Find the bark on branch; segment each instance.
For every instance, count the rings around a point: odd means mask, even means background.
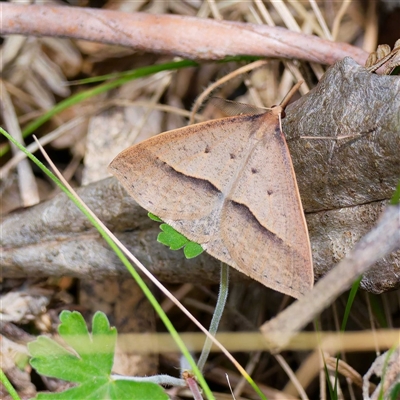
[[[142,13],[126,13],[117,11],[87,8],[46,5],[24,5],[12,3],[0,3],[2,21],[0,29],[0,35],[17,34],[35,36],[65,37],[130,47],[137,50],[182,56],[191,59],[220,59],[230,55],[246,55],[303,60],[330,65],[349,55],[360,64],[364,64],[368,55],[365,51],[348,44],[328,41],[315,36],[294,32],[283,28],[228,21],[219,21],[185,16],[169,15],[157,15]]]

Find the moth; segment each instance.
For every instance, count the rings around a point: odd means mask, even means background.
[[[281,105],[268,109],[262,114],[245,114],[213,120],[162,133],[124,150],[111,162],[109,169],[138,203],[192,241],[200,244],[208,253],[268,287],[297,298],[310,290],[313,284],[313,265],[308,233],[290,154],[281,127],[281,120],[290,92]]]

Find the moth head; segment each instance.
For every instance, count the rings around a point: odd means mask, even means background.
[[[280,115],[281,118],[284,118],[286,116],[284,108],[280,105],[273,105],[271,108],[273,114],[276,115]]]

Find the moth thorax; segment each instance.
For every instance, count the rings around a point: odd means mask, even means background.
[[[285,117],[285,112],[283,107],[279,105],[276,105],[271,108],[272,115],[273,114],[277,116],[280,115],[282,119],[283,118]]]

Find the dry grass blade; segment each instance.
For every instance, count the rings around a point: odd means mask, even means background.
[[[240,75],[261,67],[266,65],[268,62],[263,60],[259,60],[241,67],[220,79],[212,84],[205,90],[202,93],[196,100],[192,108],[191,115],[189,122],[191,125],[194,121],[194,117],[197,113],[202,104],[211,94],[215,89],[232,79]]]
[[[325,38],[329,40],[332,40],[332,35],[328,28],[324,18],[323,17],[321,12],[315,0],[309,0],[310,3],[316,16],[318,21],[319,21],[320,25],[322,28],[325,35]]]
[[[356,385],[361,388],[363,384],[362,377],[357,371],[344,361],[331,356],[329,354],[325,354],[324,360],[325,360],[327,366],[330,371],[336,371],[336,368],[340,374],[344,376],[349,380]]]
[[[341,6],[335,17],[333,24],[332,31],[332,40],[336,40],[337,38],[340,27],[340,23],[346,12],[351,3],[351,0],[350,1],[346,1],[342,2]]]
[[[290,380],[290,381],[295,387],[302,400],[306,400],[309,398],[308,397],[304,389],[298,380],[296,376],[293,371],[285,360],[280,354],[275,354],[275,358],[284,370],[288,376]]]
[[[377,225],[357,244],[352,252],[315,285],[314,289],[285,310],[277,317],[263,325],[261,329],[267,341],[271,342],[278,347],[284,346],[296,333],[331,303],[336,297],[347,289],[357,277],[363,274],[374,262],[400,248],[398,233],[400,229],[400,221],[398,217],[400,210],[400,206],[388,206],[381,217]]]
[[[392,399],[392,392],[399,383],[400,381],[400,348],[398,343],[397,347],[388,351],[376,358],[368,371],[363,378],[363,398],[367,400],[374,400],[383,399],[387,400]],[[369,380],[374,375],[381,378],[381,380],[372,394],[370,395],[371,384]]]
[[[87,117],[77,117],[60,126],[60,127],[49,133],[40,139],[39,142],[43,147],[64,134],[80,125],[80,124],[84,123]],[[4,179],[10,172],[14,168],[23,160],[27,157],[24,153],[18,151],[5,165],[0,168],[0,174]],[[38,145],[35,141],[26,147],[29,152],[34,153],[39,149]]]
[[[47,161],[55,172],[57,176],[63,184],[82,206],[96,221],[107,234],[111,237],[113,241],[120,249],[139,269],[146,277],[150,279],[152,283],[184,313],[210,340],[214,345],[218,346],[225,355],[232,363],[242,375],[247,377],[251,380],[247,373],[226,348],[213,336],[207,330],[166,288],[135,256],[131,254],[131,253],[111,231],[104,225],[87,205],[81,199],[76,192],[63,177],[47,154],[37,141],[39,147]]]
[[[273,20],[264,3],[260,0],[254,0],[255,3],[261,15],[268,26],[275,26],[275,24]]]
[[[367,13],[365,23],[365,31],[363,49],[369,52],[376,48],[378,43],[378,16],[377,11],[378,3],[375,1],[369,1],[368,6]]]
[[[34,175],[28,160],[25,159],[20,162],[18,166],[18,174],[19,190],[23,205],[27,207],[37,204],[40,200],[39,196],[38,189]],[[12,136],[18,141],[23,142],[22,134],[18,122],[14,108],[5,86],[2,80],[0,80],[0,92],[2,95],[1,109],[6,127]],[[12,146],[13,153],[18,155],[19,150],[14,146]]]
[[[296,371],[296,380],[302,388],[307,389],[311,383],[319,373],[321,369],[322,364],[321,355],[321,351],[322,350],[318,349],[313,351],[309,354],[305,360],[303,360],[300,366]],[[294,381],[289,381],[285,386],[283,390],[286,394],[295,395],[299,392],[293,382]]]

